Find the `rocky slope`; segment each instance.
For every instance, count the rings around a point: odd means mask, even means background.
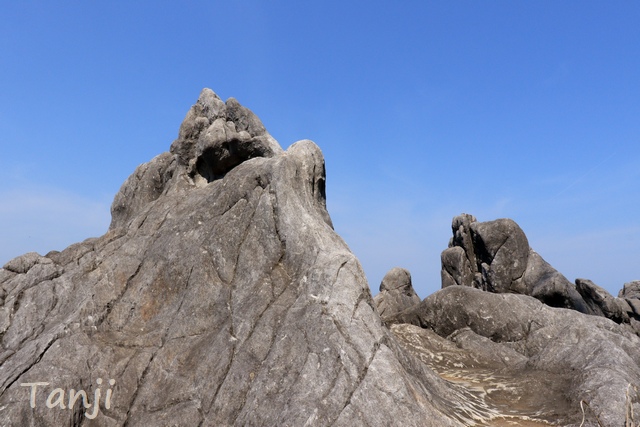
[[[511,222],[501,227],[499,240],[482,239],[484,226],[467,217],[454,220],[456,235],[443,258],[443,289],[421,302],[413,290],[408,271],[396,268],[387,275],[374,302],[359,262],[333,229],[325,204],[325,173],[322,153],[312,141],[298,141],[284,152],[253,113],[231,98],[224,102],[206,88],[188,113],[170,150],[138,168],[124,183],[112,204],[112,223],[106,234],[42,256],[31,252],[8,262],[0,272],[0,425],[15,426],[342,426],[581,425],[621,426],[630,407],[640,413],[634,388],[640,385],[640,340],[633,330],[639,291],[632,283],[615,299],[587,281],[572,288],[549,270],[528,267],[543,265]],[[552,290],[561,289],[562,298],[540,298],[541,277],[548,279]]]

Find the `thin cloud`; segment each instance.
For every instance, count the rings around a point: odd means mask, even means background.
[[[61,250],[73,243],[92,237],[101,235],[107,230],[110,220],[110,201],[105,198],[89,198],[58,189],[37,187],[25,187],[6,191],[0,191],[0,199],[4,201],[0,206],[0,223],[4,225],[0,230],[0,265],[17,256],[27,252],[34,251],[44,254],[51,250]]]

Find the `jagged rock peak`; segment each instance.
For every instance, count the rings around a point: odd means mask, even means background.
[[[271,137],[258,117],[250,109],[243,107],[235,98],[229,98],[225,103],[210,89],[203,89],[197,102],[190,109],[180,127],[178,138],[171,144],[171,151],[181,165],[187,166],[189,173],[192,177],[202,177],[207,181],[211,181],[222,176],[234,167],[246,160],[255,157],[271,157],[282,152],[280,145]]]
[[[224,103],[212,89],[204,88],[197,101],[189,110],[179,129],[178,138],[171,144],[170,151],[161,154],[149,162],[139,166],[123,185],[115,197],[111,208],[112,218],[110,229],[125,226],[142,210],[165,193],[199,187],[222,178],[231,170],[247,160],[258,157],[271,157],[283,153],[281,146],[266,130],[259,118],[251,110],[241,105],[235,98],[230,98]]]
[[[453,411],[456,390],[400,347],[377,313],[361,265],[332,227],[324,203],[324,161],[320,149],[310,140],[297,141],[280,155],[255,117],[232,100],[222,105],[210,91],[205,91],[187,115],[174,149],[139,167],[124,184],[114,201],[112,228],[103,236],[78,243],[56,254],[24,256],[0,270],[0,420],[15,426],[93,425],[98,426],[326,426],[393,425],[445,427],[461,425]],[[271,149],[249,158],[209,182],[191,175],[201,156],[215,156],[261,144]],[[72,391],[102,391],[103,399],[91,398],[92,407],[65,399]],[[220,123],[225,139],[210,136]],[[108,389],[113,393],[110,406],[105,402]],[[40,384],[37,391],[23,384]]]

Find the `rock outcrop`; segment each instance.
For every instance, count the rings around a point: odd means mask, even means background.
[[[380,320],[359,262],[334,230],[325,207],[325,171],[322,153],[312,141],[299,141],[283,151],[264,129],[257,117],[233,100],[224,103],[211,91],[205,89],[181,126],[179,136],[168,152],[137,168],[113,200],[111,229],[104,235],[43,256],[27,254],[9,262],[0,272],[3,297],[0,312],[0,418],[6,425],[27,426],[93,425],[98,426],[358,425],[459,426],[447,396],[449,385],[402,350]]]
[[[623,318],[626,311],[626,317],[628,317],[631,325],[637,334],[640,336],[640,281],[634,281],[625,284],[622,290],[620,291],[617,299],[623,308]]]
[[[607,317],[618,323],[630,324],[640,333],[636,326],[638,319],[633,300],[639,295],[637,282],[628,283],[618,298],[613,297],[605,290],[587,279],[576,279],[575,285],[568,280],[550,265],[536,252],[530,248],[525,233],[512,219],[502,219],[486,222],[479,222],[471,215],[463,214],[454,218],[452,222],[453,236],[448,247],[441,255],[442,268],[441,272],[443,288],[453,285],[467,286],[495,293],[513,293],[531,296],[552,307],[569,308],[587,314]]]
[[[598,425],[622,425],[629,420],[629,411],[638,400],[637,391],[640,372],[639,346],[640,324],[637,309],[639,282],[627,283],[617,299],[588,279],[578,279],[572,284],[529,246],[525,233],[510,218],[478,223],[473,215],[463,214],[454,218],[452,224],[453,235],[448,247],[442,254],[442,290],[390,320],[398,324],[412,324],[431,331],[467,351],[450,359],[469,357],[469,352],[473,353],[473,361],[459,364],[492,372],[501,371],[507,380],[502,386],[505,391],[511,387],[528,389],[527,395],[548,398],[535,404],[535,416],[545,418],[544,412],[561,414],[569,408],[588,403]],[[560,426],[572,422],[569,418],[552,421]],[[516,386],[509,378],[522,378],[523,382]],[[463,369],[462,377],[478,378]],[[553,384],[541,380],[554,377]],[[450,363],[439,369],[451,370]],[[398,336],[409,342],[405,333]]]
[[[410,271],[399,267],[396,267],[387,272],[380,285],[378,294],[373,298],[379,314],[384,319],[391,317],[421,302],[412,285]]]
[[[300,140],[284,151],[268,133],[258,118],[232,98],[225,102],[206,88],[186,117],[170,150],[135,169],[113,200],[111,224],[106,234],[45,255],[29,253],[9,261],[0,272],[0,426],[342,426],[603,425],[620,426],[632,409],[640,414],[635,388],[640,385],[640,339],[631,329],[639,314],[637,282],[628,284],[616,299],[585,279],[574,286],[530,249],[525,235],[512,220],[478,223],[471,215],[454,218],[454,239],[443,255],[443,289],[421,302],[413,290],[409,271],[394,267],[384,279],[374,300],[359,262],[335,231],[326,208],[324,159],[314,142]]]

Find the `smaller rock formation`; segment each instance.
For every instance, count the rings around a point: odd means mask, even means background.
[[[623,289],[619,292],[617,300],[622,300],[621,306],[622,305],[629,319],[629,323],[639,336],[640,334],[640,281],[631,281],[633,282],[625,283]]]
[[[528,239],[520,227],[512,219],[501,219],[479,223],[473,215],[463,214],[454,218],[452,224],[453,235],[448,248],[442,254],[442,288],[454,285],[469,286],[496,293],[515,293],[531,295],[552,306],[570,308],[583,312],[587,310],[584,302],[572,283],[554,269],[529,247]]]
[[[531,405],[539,409],[538,416],[546,412],[561,414],[587,401],[598,417],[590,425],[624,425],[624,405],[631,405],[630,397],[623,391],[640,380],[640,360],[637,356],[640,332],[640,282],[627,283],[616,298],[590,280],[578,278],[573,285],[530,247],[523,231],[512,219],[479,222],[471,215],[463,214],[454,218],[452,224],[453,235],[448,247],[442,254],[442,290],[387,322],[402,324],[408,323],[433,331],[439,336],[455,343],[459,349],[468,351],[460,355],[449,355],[450,359],[460,358],[460,366],[470,366],[463,358],[473,354],[473,368],[498,372],[506,379],[500,387],[505,390],[520,388],[540,399]],[[573,422],[568,415],[564,420],[556,419],[551,423],[563,425]],[[456,373],[479,381],[473,372]],[[521,378],[519,385],[509,385],[509,378]],[[496,395],[492,403],[500,405],[500,396]],[[571,309],[589,316],[555,308]],[[552,384],[545,381],[550,376],[556,378]],[[564,400],[568,405],[558,406]],[[536,298],[542,305],[527,296]]]
[[[630,299],[640,299],[640,281],[631,281],[633,282],[625,283],[622,290],[620,290],[618,297]]]
[[[602,316],[614,320],[616,323],[629,322],[628,311],[628,305],[623,299],[613,297],[604,289],[592,282],[591,280],[578,278],[575,282],[578,291],[585,301],[591,314]]]
[[[421,301],[419,297],[412,286],[411,276],[409,271],[403,268],[395,267],[390,270],[384,277],[380,285],[380,293],[374,297],[374,301],[377,307],[380,316],[384,319],[394,316],[400,312],[417,304]]]
[[[587,314],[605,317],[619,323],[630,324],[636,332],[640,333],[638,312],[640,308],[640,282],[632,282],[625,285],[618,298],[613,297],[604,289],[587,279],[577,279],[574,285],[550,265],[536,252],[530,248],[525,233],[512,219],[501,219],[479,223],[473,215],[463,214],[454,218],[452,222],[453,237],[441,256],[442,266],[441,274],[443,288],[455,285],[467,286],[495,293],[513,293],[531,296],[552,307],[567,308]]]

